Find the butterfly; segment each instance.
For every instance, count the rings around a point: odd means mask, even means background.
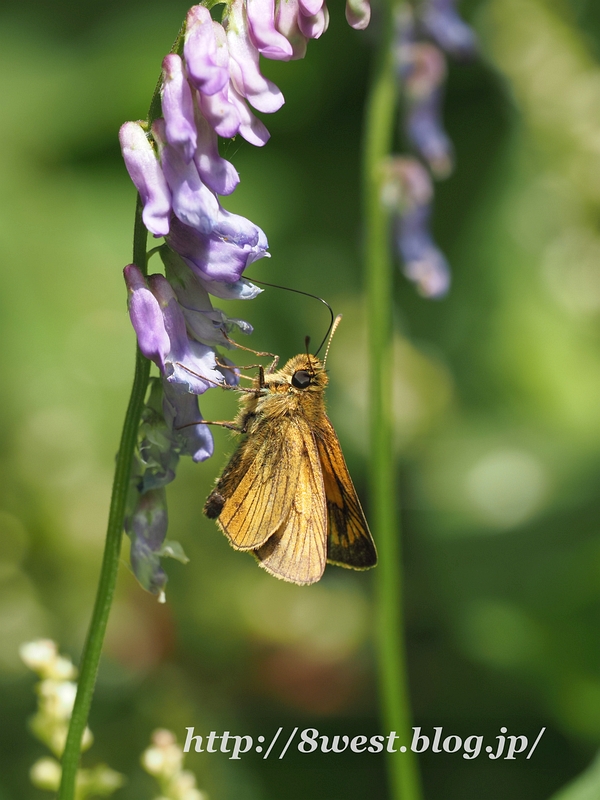
[[[345,461],[338,438],[325,410],[325,389],[329,380],[324,365],[315,355],[307,353],[294,356],[280,370],[265,374],[261,367],[252,388],[242,395],[238,417],[229,426],[244,436],[205,503],[204,514],[216,521],[234,549],[252,552],[261,567],[276,577],[300,585],[315,583],[321,578],[327,563],[358,570],[369,569],[377,564],[376,548]]]

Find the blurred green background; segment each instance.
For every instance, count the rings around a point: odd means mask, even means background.
[[[547,732],[530,762],[427,754],[421,761],[427,800],[543,800],[586,767],[600,744],[600,70],[600,6],[592,0],[466,0],[460,8],[481,35],[482,59],[450,70],[445,116],[457,153],[457,172],[436,189],[434,232],[454,268],[452,293],[442,302],[427,302],[397,273],[394,383],[405,558],[408,646],[415,724],[460,735]],[[144,117],[159,70],[188,6],[182,2],[20,2],[5,0],[0,16],[2,87],[1,209],[0,382],[0,800],[48,797],[28,784],[28,768],[44,751],[25,727],[34,707],[33,676],[18,662],[17,645],[40,635],[55,638],[63,650],[78,659],[91,610],[103,545],[114,457],[132,377],[134,338],[127,316],[121,270],[130,258],[134,197],[115,139],[122,121]],[[280,726],[317,727],[323,735],[379,733],[371,633],[373,576],[329,568],[321,583],[308,589],[277,582],[232,548],[200,509],[232,445],[227,433],[216,430],[216,456],[204,465],[184,464],[169,491],[170,537],[180,540],[192,562],[169,562],[168,604],[161,607],[138,587],[124,560],[90,722],[97,741],[84,762],[106,761],[130,780],[115,798],[151,798],[155,789],[138,762],[155,726],[171,727],[182,739],[185,727],[269,736]],[[301,62],[263,65],[287,96],[284,108],[266,121],[273,138],[263,150],[237,140],[224,148],[243,180],[226,205],[264,227],[273,257],[253,265],[248,275],[322,295],[345,317],[331,348],[329,406],[357,487],[364,498],[367,448],[366,413],[367,373],[361,263],[359,158],[363,107],[377,25],[362,34],[350,30],[336,1],[329,30]],[[186,763],[213,800],[386,799],[385,761],[378,755],[304,756],[290,752],[284,761],[190,754]],[[248,345],[290,356],[301,350],[306,333],[319,341],[328,322],[316,301],[270,289],[254,302],[220,305],[256,326]],[[201,399],[206,418],[227,419],[235,412],[235,397],[214,390]]]

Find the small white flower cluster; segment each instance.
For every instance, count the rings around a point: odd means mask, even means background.
[[[196,787],[196,777],[189,771],[183,769],[184,754],[182,748],[177,742],[175,735],[171,731],[164,729],[157,729],[152,736],[152,744],[142,755],[141,761],[144,769],[158,781],[162,793],[154,800],[207,800],[207,795]]]
[[[30,720],[30,727],[34,735],[48,747],[58,759],[62,756],[77,689],[74,679],[78,672],[69,659],[59,654],[56,643],[51,640],[42,639],[20,645],[19,653],[24,664],[42,679],[36,686],[38,697],[38,710]],[[82,800],[93,795],[109,796],[124,783],[123,776],[102,764],[92,769],[79,770],[77,778],[76,799]],[[45,757],[38,760],[30,769],[30,780],[38,788],[54,792],[58,789],[61,777],[61,766],[55,758]],[[86,727],[82,740],[82,750],[88,749],[94,740],[91,731]]]

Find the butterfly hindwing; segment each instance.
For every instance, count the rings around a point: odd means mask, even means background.
[[[328,419],[324,417],[316,433],[316,440],[321,466],[326,496],[328,523],[328,539],[327,560],[331,563],[356,569],[367,569],[377,564],[377,554],[374,542],[347,467],[335,430]]]

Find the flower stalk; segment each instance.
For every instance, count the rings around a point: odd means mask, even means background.
[[[371,446],[370,479],[370,514],[380,556],[376,574],[376,641],[382,721],[384,729],[398,733],[400,743],[410,742],[411,722],[404,639],[399,510],[396,497],[397,487],[393,448],[392,348],[393,256],[391,249],[390,216],[383,202],[385,174],[384,166],[392,151],[397,102],[397,86],[392,45],[393,29],[393,6],[389,0],[384,5],[386,17],[381,27],[384,35],[375,69],[366,109],[363,167],[366,231],[365,256],[367,281],[370,366],[370,424]],[[388,753],[391,796],[394,800],[421,800],[420,779],[415,755],[409,749],[405,752]]]
[[[125,510],[134,451],[150,373],[150,363],[136,347],[135,374],[116,461],[105,547],[94,608],[81,660],[78,688],[62,760],[62,773],[58,800],[74,800],[82,737],[86,727],[95,685],[106,629],[115,589],[120,558]],[[142,205],[138,195],[136,206],[134,230],[133,259],[144,275],[147,271],[146,254],[147,232],[142,220]]]

